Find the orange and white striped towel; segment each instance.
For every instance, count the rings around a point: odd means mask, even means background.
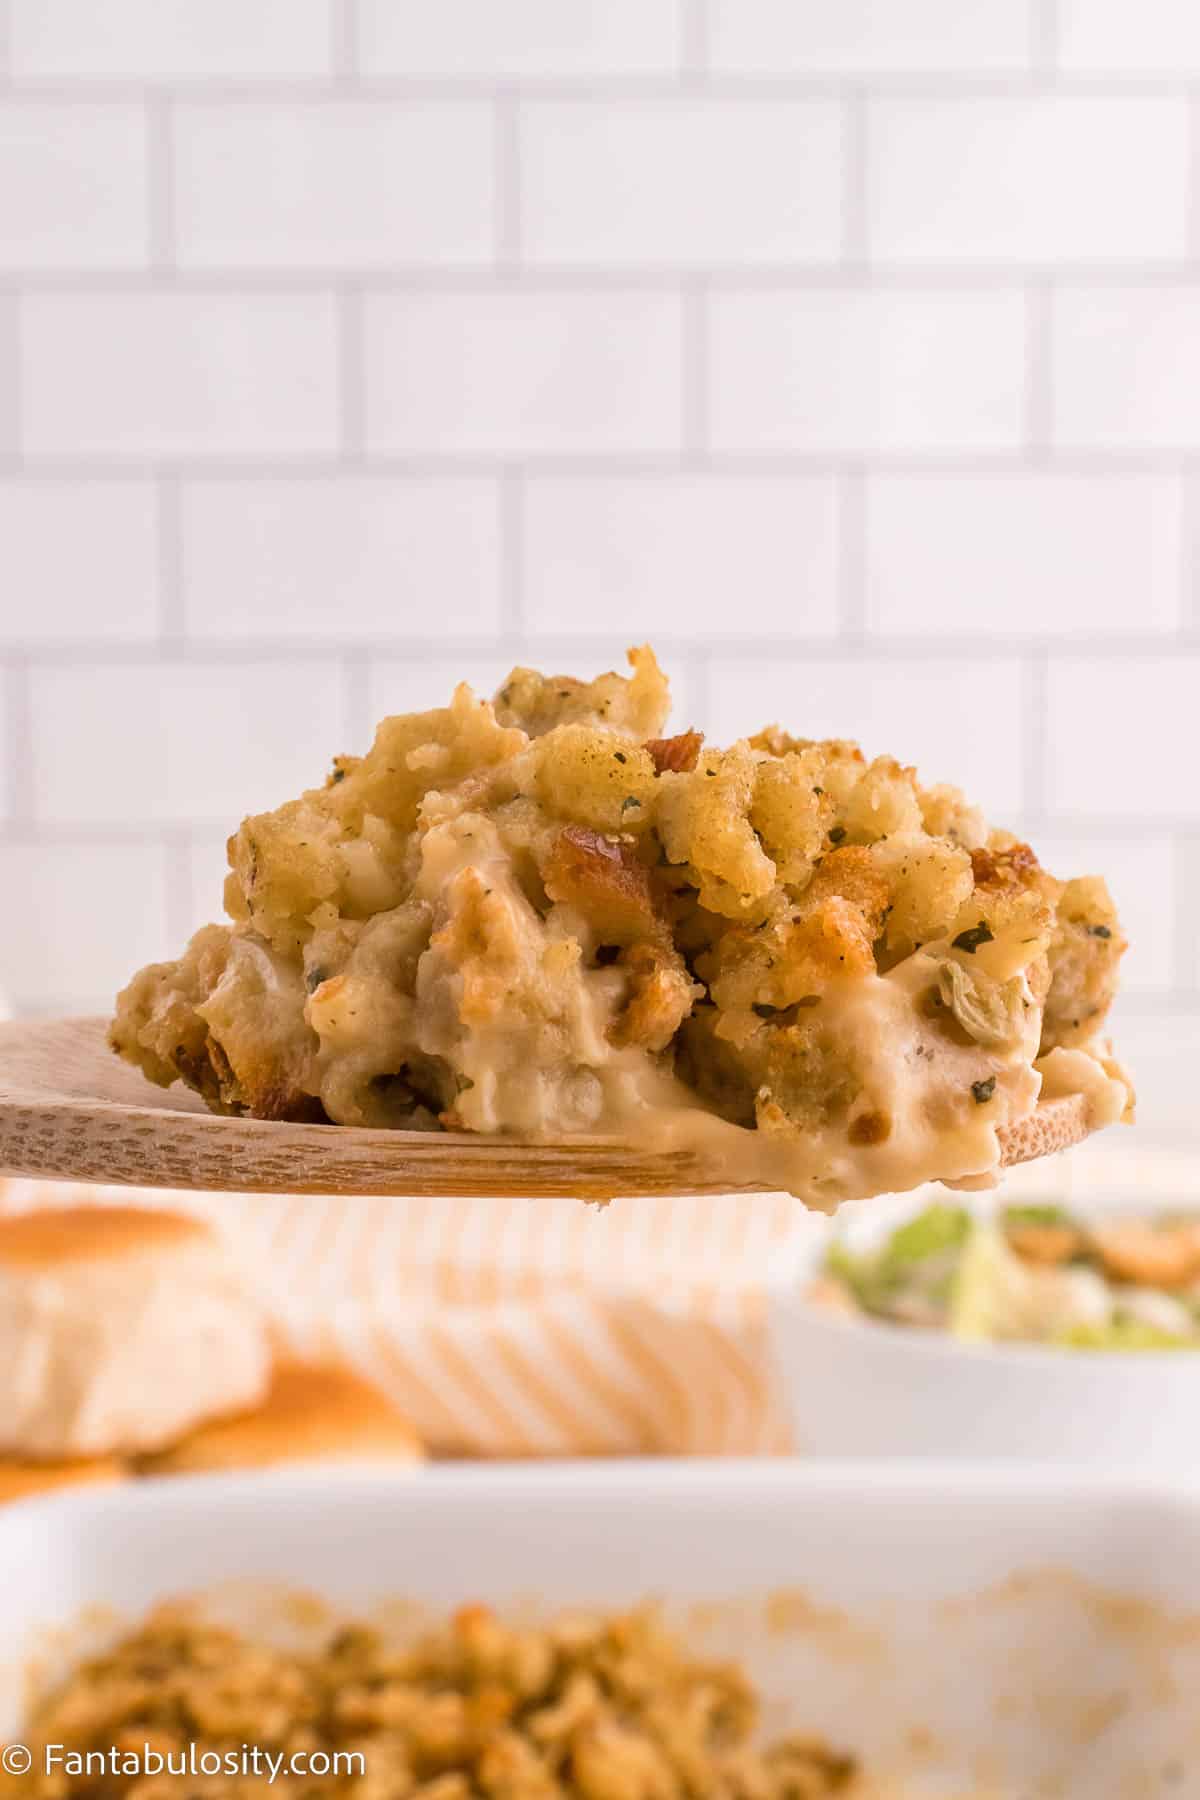
[[[299,1355],[345,1359],[387,1391],[438,1453],[489,1457],[656,1453],[755,1454],[787,1450],[789,1430],[766,1364],[763,1301],[769,1274],[784,1280],[822,1224],[785,1197],[738,1196],[620,1202],[601,1210],[570,1200],[445,1200],[227,1195],[12,1182],[0,1202],[5,1211],[64,1204],[136,1204],[192,1211],[222,1229],[243,1267],[261,1284],[286,1347]]]
[[[222,1229],[244,1268],[262,1285],[285,1346],[300,1355],[346,1359],[389,1393],[435,1450],[445,1455],[518,1456],[775,1453],[791,1447],[786,1408],[768,1360],[764,1316],[768,1286],[795,1288],[828,1222],[781,1195],[619,1201],[602,1210],[573,1201],[403,1199],[228,1195],[11,1182],[0,1193],[0,1211],[66,1204],[137,1204],[193,1211]],[[1066,1156],[1009,1173],[1005,1198],[1085,1201],[1140,1192],[1192,1200],[1194,1157],[1170,1154],[1113,1133]],[[920,1201],[915,1196],[862,1203],[878,1210]]]

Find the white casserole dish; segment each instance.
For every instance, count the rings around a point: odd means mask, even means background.
[[[815,1730],[859,1752],[906,1795],[1110,1800],[1200,1789],[1200,1492],[1042,1472],[914,1467],[692,1462],[431,1469],[418,1479],[362,1474],[186,1479],[28,1502],[0,1513],[1,1734],[17,1726],[24,1665],[61,1628],[98,1606],[134,1617],[158,1598],[240,1579],[307,1589],[359,1611],[399,1594],[443,1609],[476,1598],[502,1605],[622,1604],[658,1594],[676,1609],[715,1602],[689,1624],[693,1644],[743,1657],[767,1697],[766,1729]]]
[[[1024,1344],[963,1343],[942,1332],[895,1325],[865,1316],[847,1318],[808,1301],[804,1292],[822,1265],[831,1234],[828,1229],[809,1241],[800,1257],[773,1283],[768,1299],[769,1355],[792,1421],[795,1448],[799,1453],[827,1457],[915,1457],[1019,1460],[1200,1473],[1200,1351],[1080,1351]],[[929,1203],[928,1188],[910,1196],[843,1210],[835,1227],[859,1251],[881,1243],[899,1223]],[[1129,1189],[1068,1196],[1067,1205],[1092,1214],[1164,1209],[1173,1203],[1169,1192]],[[1037,1201],[1039,1190],[1028,1183],[987,1197],[941,1196],[972,1208]],[[1174,1204],[1195,1207],[1195,1199],[1175,1193]]]

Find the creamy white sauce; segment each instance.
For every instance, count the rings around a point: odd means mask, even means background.
[[[1123,1084],[1089,1051],[1055,1051],[1035,1066],[1042,1011],[1030,998],[1025,1027],[1009,1048],[963,1042],[926,1010],[946,946],[928,946],[886,973],[840,981],[825,996],[827,1028],[840,1060],[855,1070],[863,1091],[850,1116],[826,1128],[748,1130],[719,1118],[641,1049],[616,1048],[608,1039],[622,987],[617,970],[586,968],[577,938],[546,923],[521,891],[505,847],[491,822],[470,813],[438,825],[425,834],[417,892],[434,910],[434,937],[418,964],[416,1026],[420,1050],[448,1062],[461,1083],[456,1122],[470,1131],[515,1133],[545,1140],[575,1133],[612,1136],[641,1151],[700,1155],[732,1185],[751,1184],[787,1190],[818,1209],[938,1180],[963,1186],[990,1185],[1001,1163],[1000,1131],[1029,1116],[1042,1094],[1085,1093],[1094,1129],[1123,1115],[1127,1098]],[[881,1143],[854,1143],[847,1127],[866,1113],[884,1115],[889,1127]]]
[[[1109,1056],[1106,1043],[1090,1048],[1055,1048],[1037,1061],[1035,1066],[1042,1078],[1041,1098],[1048,1100],[1081,1095],[1086,1101],[1088,1129],[1098,1130],[1129,1116],[1132,1105],[1132,1091],[1123,1071]]]

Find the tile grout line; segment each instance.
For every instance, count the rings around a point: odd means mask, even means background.
[[[499,580],[500,628],[497,637],[498,647],[519,642],[523,636],[523,623],[525,611],[525,511],[526,485],[524,473],[520,468],[510,467],[501,474],[499,482],[500,543]]]
[[[331,40],[330,48],[331,66],[334,81],[349,88],[357,88],[360,71],[359,19],[356,0],[331,0],[330,20]]]
[[[842,222],[842,251],[840,265],[847,274],[863,276],[869,261],[870,228],[869,157],[869,102],[863,93],[847,95],[841,109],[842,180],[841,187]]]
[[[684,665],[687,670],[689,693],[693,716],[687,719],[674,719],[674,728],[707,730],[712,708],[711,676],[712,672],[710,656],[703,650],[697,649],[685,658]]]
[[[509,90],[495,93],[493,101],[493,263],[495,272],[514,273],[522,269],[522,193],[521,108],[519,102]]]
[[[4,693],[6,720],[5,743],[8,765],[5,811],[9,828],[27,827],[35,823],[34,786],[36,773],[32,718],[32,691],[30,666],[25,656],[17,656],[7,662],[4,669]]]
[[[1195,919],[1200,900],[1200,830],[1177,834],[1174,840],[1175,870],[1174,940],[1173,944],[1176,984],[1179,989],[1194,996],[1200,987],[1200,949],[1195,932]]]
[[[1026,288],[1025,309],[1025,369],[1024,420],[1025,449],[1030,462],[1042,465],[1051,457],[1053,446],[1053,293],[1049,282],[1039,280]]]
[[[1200,630],[1200,483],[1195,473],[1185,472],[1180,474],[1180,556],[1178,612],[1181,631]]]
[[[849,641],[835,633],[739,635],[710,631],[701,634],[665,627],[655,633],[661,643],[678,651],[698,642],[733,665],[765,659],[797,665],[847,660],[862,665],[1024,664],[1035,655],[1109,667],[1118,662],[1127,667],[1185,656],[1200,665],[1200,641],[1169,636],[1117,638],[1103,644],[1064,638],[1048,640],[1029,635],[990,641],[931,633],[926,639],[866,633],[860,641]],[[183,648],[192,665],[225,668],[238,665],[254,667],[273,660],[298,665],[321,662],[346,641],[343,635],[188,638]],[[95,669],[118,666],[151,667],[163,660],[162,644],[154,636],[137,640],[74,640],[26,644],[11,650],[35,669]],[[416,626],[409,631],[367,633],[351,642],[349,649],[367,656],[396,656],[420,662],[445,660],[447,646],[456,654],[484,656],[495,643],[495,633],[465,634],[437,645]],[[517,634],[531,645],[553,647],[553,653],[606,653],[614,634],[602,631],[527,630],[523,625]],[[514,478],[525,480],[525,470],[512,470]]]
[[[1187,100],[1187,210],[1185,247],[1190,256],[1200,255],[1200,96],[1194,95]]]
[[[190,903],[193,910],[193,918],[207,922],[223,920],[223,888],[224,872],[227,868],[227,841],[230,833],[223,828],[216,832],[209,829],[190,827],[186,831],[187,841]],[[218,842],[221,846],[226,858],[222,863],[222,873],[215,887],[202,893],[195,880],[196,871],[193,857],[196,852],[208,854]]]
[[[182,946],[198,922],[191,861],[192,835],[187,829],[172,830],[163,833],[158,846],[163,863],[164,885],[164,909],[168,943]]]
[[[182,507],[181,480],[176,474],[164,473],[158,477],[156,485],[156,521],[158,537],[159,621],[159,643],[164,652],[178,654],[186,648],[187,632],[184,587]]]
[[[710,77],[710,49],[711,27],[708,0],[679,0],[681,11],[679,74],[682,88],[687,89],[706,85]]]
[[[681,463],[683,467],[705,466],[708,461],[710,437],[710,349],[708,289],[704,278],[692,276],[681,281],[679,293],[680,315],[680,423]]]
[[[367,393],[365,327],[366,297],[359,286],[344,283],[337,290],[336,307],[339,454],[332,475],[334,480],[347,472],[347,465],[359,466],[365,462],[367,451]]]
[[[868,497],[866,474],[862,469],[850,469],[837,478],[838,531],[837,536],[837,577],[838,639],[847,647],[861,647],[867,643],[866,540]]]
[[[1060,24],[1058,0],[1034,0],[1031,41],[1031,73],[1056,82],[1060,72]]]
[[[1051,450],[1047,457],[1033,458],[1018,447],[994,451],[811,450],[801,449],[709,450],[705,462],[715,473],[736,481],[767,475],[839,475],[859,468],[875,478],[918,477],[941,483],[964,477],[988,477],[1004,483],[1038,472],[1091,479],[1191,476],[1200,473],[1200,448],[1098,451]],[[86,480],[99,482],[154,478],[165,469],[190,481],[337,479],[346,463],[339,450],[316,452],[223,452],[211,454],[42,453],[29,463],[0,450],[0,476],[18,474],[32,481]],[[627,451],[568,450],[523,454],[520,462],[527,473],[575,480],[611,476],[650,480],[675,478],[683,466],[678,450]],[[363,459],[371,471],[382,476],[439,478],[451,481],[498,475],[511,463],[511,451],[396,453],[371,449]]]
[[[1024,751],[1022,777],[1024,796],[1023,813],[1033,816],[1049,815],[1048,751],[1049,747],[1048,714],[1049,660],[1046,650],[1040,649],[1030,654],[1025,661],[1023,706],[1024,718]]]
[[[147,209],[147,248],[150,280],[174,275],[176,267],[176,227],[175,208],[174,101],[152,89],[146,95]]]
[[[8,405],[7,433],[14,472],[22,472],[24,463],[23,450],[25,434],[24,416],[25,404],[22,339],[23,332],[22,303],[20,296],[15,293],[0,297],[0,405]],[[4,424],[0,419],[0,442],[4,434]]]
[[[1027,69],[1013,71],[972,69],[911,71],[877,69],[776,73],[768,69],[740,72],[703,66],[705,29],[694,26],[697,51],[685,46],[683,59],[662,71],[514,77],[497,72],[457,75],[356,75],[353,93],[366,102],[487,100],[502,92],[519,101],[541,99],[604,103],[641,100],[678,101],[688,95],[680,76],[702,81],[706,94],[716,101],[842,99],[854,95],[915,100],[1022,98],[1044,96],[1048,89],[1070,96],[1120,100],[1132,97],[1170,100],[1200,94],[1200,69],[1179,73],[1066,72],[1057,67],[1056,28],[1051,20],[1037,35],[1034,60]],[[144,98],[149,86],[167,99],[248,106],[291,102],[318,106],[346,99],[343,68],[330,73],[307,76],[244,76],[153,74],[143,77],[73,75],[12,77],[6,97],[22,104],[90,102],[118,105]],[[338,62],[354,53],[337,44]]]
[[[1144,262],[1116,259],[1058,264],[1026,259],[929,263],[874,260],[868,265],[836,256],[813,262],[733,264],[717,260],[697,265],[620,262],[590,265],[527,260],[516,244],[513,260],[499,263],[493,255],[468,265],[435,261],[332,267],[307,264],[283,268],[229,265],[221,268],[52,269],[44,267],[0,270],[0,294],[137,296],[155,292],[166,274],[181,291],[194,295],[231,293],[239,297],[325,294],[350,281],[381,295],[417,293],[439,297],[515,292],[538,295],[589,292],[664,295],[676,290],[680,279],[701,275],[715,291],[734,298],[770,293],[800,296],[864,292],[949,296],[1027,292],[1035,284],[1078,290],[1194,291],[1200,279],[1200,254]]]
[[[340,660],[343,727],[347,739],[346,748],[357,754],[363,753],[369,746],[375,723],[371,716],[370,685],[370,654],[357,647],[343,651]],[[327,747],[330,757],[341,752],[338,746]]]

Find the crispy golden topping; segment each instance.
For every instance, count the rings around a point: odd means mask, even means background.
[[[337,758],[325,785],[244,824],[229,842],[228,925],[198,932],[179,960],[143,969],[120,996],[110,1041],[157,1083],[185,1080],[216,1110],[351,1124],[543,1134],[626,1129],[682,1080],[688,1101],[804,1149],[789,1185],[838,1197],[984,1173],[998,1161],[997,1129],[1026,1115],[1038,1099],[1037,1059],[1058,1049],[1104,1059],[1098,1040],[1126,944],[1103,880],[1056,881],[1018,839],[995,830],[950,786],[922,787],[913,768],[840,740],[808,740],[772,727],[721,750],[693,731],[663,737],[668,687],[651,651],[631,651],[632,675],[605,674],[590,682],[516,669],[490,704],[462,685],[447,708],[384,720],[366,756]],[[1116,1073],[1104,1104],[1121,1111]]]
[[[695,768],[704,741],[703,734],[691,730],[668,738],[659,738],[648,740],[644,747],[652,758],[656,772],[660,775],[665,772],[686,773]]]
[[[650,873],[629,843],[584,826],[572,825],[557,833],[543,864],[543,880],[549,900],[578,908],[604,942],[629,943],[661,935],[662,922],[656,909]]]

